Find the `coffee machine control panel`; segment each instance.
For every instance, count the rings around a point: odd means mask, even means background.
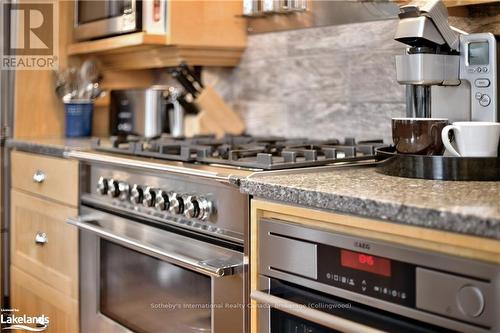
[[[461,47],[460,54],[460,79],[468,81],[471,87],[471,119],[474,121],[486,121],[495,122],[499,121],[498,108],[497,55],[497,45],[494,34],[489,33],[478,33],[480,34],[460,35],[460,42]]]

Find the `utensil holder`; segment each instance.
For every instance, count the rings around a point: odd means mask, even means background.
[[[65,137],[88,137],[91,135],[92,123],[93,107],[93,103],[89,101],[85,100],[86,101],[73,101],[64,104],[65,112]]]

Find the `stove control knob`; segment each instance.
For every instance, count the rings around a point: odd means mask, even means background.
[[[169,212],[173,214],[182,214],[184,210],[184,202],[182,198],[178,194],[174,192],[170,192],[168,195],[169,201]]]
[[[152,188],[148,186],[144,191],[143,198],[142,202],[145,207],[152,207],[154,206],[156,201],[155,199],[156,193],[155,189]]]
[[[211,201],[205,198],[199,197],[201,198],[198,198],[199,213],[198,218],[203,221],[208,220],[213,210],[213,205]]]
[[[168,193],[162,190],[156,190],[155,197],[155,208],[158,210],[162,210],[162,211],[170,209],[169,208],[169,202]]]
[[[119,189],[119,185],[117,181],[111,178],[112,179],[109,179],[107,183],[108,185],[108,189],[107,194],[112,198],[117,198],[120,192]]]
[[[142,202],[143,198],[143,191],[140,185],[134,184],[131,190],[130,195],[130,201],[135,204],[143,203]]]
[[[196,218],[200,215],[200,210],[198,201],[196,197],[191,195],[185,195],[183,196],[184,208],[184,216],[188,218]]]
[[[119,195],[119,199],[123,201],[125,201],[129,199],[130,193],[130,188],[128,184],[124,182],[119,182],[118,187]]]
[[[108,190],[108,181],[106,178],[102,177],[100,177],[97,184],[97,193],[102,195],[106,195]]]

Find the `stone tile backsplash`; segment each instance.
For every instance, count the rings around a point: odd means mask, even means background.
[[[383,138],[390,141],[390,118],[404,115],[404,89],[395,81],[394,55],[403,52],[404,47],[393,40],[397,20],[380,21],[264,34],[249,36],[247,49],[238,67],[234,69],[205,69],[203,79],[212,84],[244,119],[247,126],[247,132],[256,135],[281,135],[319,139],[352,136],[362,139]]]
[[[323,27],[254,35],[249,36],[246,50],[239,65],[235,68],[204,68],[203,81],[214,86],[219,93],[244,119],[248,133],[255,135],[281,135],[319,139],[353,136],[359,139],[382,138],[388,142],[392,141],[390,118],[405,116],[405,89],[396,82],[395,55],[404,52],[405,46],[393,40],[398,20],[386,20],[381,21]],[[479,19],[473,17],[465,18],[450,17],[450,24],[469,32],[492,31],[499,34],[496,28],[500,27],[500,15],[485,15],[494,12],[488,7]],[[167,79],[163,76],[160,81]]]

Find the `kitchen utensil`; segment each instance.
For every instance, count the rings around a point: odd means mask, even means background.
[[[444,148],[441,138],[441,132],[448,123],[448,119],[430,118],[392,118],[392,136],[397,151],[402,154],[433,155],[442,155]]]
[[[453,124],[445,127],[442,131],[442,140],[448,152],[457,157],[494,157],[498,156],[498,151],[500,136],[500,123],[490,122],[454,122]],[[453,147],[450,141],[449,136],[449,131],[453,131],[457,148]]]
[[[93,84],[100,81],[100,74],[98,62],[94,59],[87,59],[82,64],[79,71],[78,96],[81,99],[90,99],[92,95]]]
[[[192,96],[187,97],[187,95],[184,91],[184,93],[181,93],[177,99],[183,108],[186,114],[197,115],[200,111],[197,107],[193,102]],[[186,99],[190,99],[189,101]]]
[[[84,80],[82,81],[91,82],[96,82],[100,81],[101,77],[100,72],[100,66],[97,60],[92,58],[84,61],[81,66],[80,71],[80,77]]]
[[[55,90],[57,96],[62,99],[65,95],[69,93],[68,80],[68,70],[66,69],[62,71],[54,71]]]
[[[193,69],[183,62],[184,63],[181,63],[179,67],[184,74],[193,84],[197,89],[198,90],[204,89],[204,85],[202,83],[200,75],[196,74],[194,69]]]
[[[182,86],[186,91],[195,97],[199,94],[199,91],[195,88],[190,80],[184,75],[182,71],[178,69],[175,69],[171,71],[171,73],[172,77],[176,79]]]

